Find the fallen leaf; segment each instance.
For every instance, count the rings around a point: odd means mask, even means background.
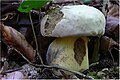
[[[109,9],[108,14],[108,15],[118,18],[119,18],[119,6],[117,4],[113,4],[111,2],[108,6],[108,11]]]
[[[101,42],[100,47],[100,51],[103,53],[107,53],[109,50],[110,49],[115,46],[118,46],[118,43],[111,38],[107,37],[108,36],[103,36],[101,39],[101,40],[100,44]]]
[[[113,39],[117,39],[119,35],[119,19],[115,17],[111,16],[107,16],[107,20],[106,29],[105,29],[106,31],[106,35],[113,38]]]
[[[30,61],[35,62],[35,52],[31,45],[27,42],[24,36],[19,32],[13,28],[8,26],[6,26],[0,22],[0,30],[2,33],[4,39],[9,46],[11,46],[21,53],[21,54],[30,60]]]

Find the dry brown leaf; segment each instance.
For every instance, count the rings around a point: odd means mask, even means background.
[[[116,4],[109,4],[108,8],[109,10],[108,15],[111,16],[118,18],[119,18],[119,6]]]
[[[107,21],[106,30],[105,28],[107,36],[111,37],[115,40],[117,40],[117,39],[119,35],[119,19],[115,17],[109,16],[107,17]]]
[[[18,51],[24,56],[32,62],[35,62],[35,52],[32,47],[26,40],[24,36],[19,32],[11,27],[6,26],[0,22],[0,30],[2,33],[4,39],[8,45],[13,47]]]
[[[106,53],[113,47],[116,46],[118,46],[118,43],[111,38],[107,37],[108,36],[103,36],[101,39],[100,50],[101,52]]]

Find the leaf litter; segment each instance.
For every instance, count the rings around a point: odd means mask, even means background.
[[[35,43],[34,39],[33,39],[30,37],[34,35],[31,33],[28,34],[29,31],[31,31],[30,25],[32,24],[28,23],[28,25],[24,25],[24,23],[22,20],[21,23],[23,23],[23,25],[17,24],[15,18],[14,18],[16,14],[20,14],[16,9],[18,8],[19,2],[15,1],[8,2],[6,1],[2,1],[2,14],[0,26],[0,31],[2,32],[1,37],[1,42],[0,40],[1,49],[0,47],[1,52],[0,65],[1,63],[0,70],[0,78],[5,79],[21,78],[26,79],[41,79],[45,78],[52,79],[75,78],[75,79],[82,78],[92,78],[90,77],[97,79],[119,79],[119,34],[118,36],[119,30],[119,26],[118,11],[119,5],[117,4],[118,2],[118,0],[110,0],[110,5],[109,3],[107,10],[108,8],[107,19],[106,17],[107,22],[105,34],[101,37],[100,42],[99,54],[100,54],[98,62],[92,63],[90,63],[90,65],[89,69],[84,71],[80,73],[65,69],[62,69],[63,71],[66,70],[72,73],[72,78],[71,76],[67,76],[67,74],[63,73],[61,70],[61,68],[52,66],[46,66],[46,62],[45,57],[47,48],[49,45],[55,38],[46,38],[40,35],[39,32],[40,34],[39,30],[37,30],[36,34],[38,37],[36,38],[45,44],[45,45],[41,45],[43,44],[39,42],[39,46],[42,46],[40,45],[44,46],[40,48],[41,55],[45,65],[36,65],[41,63],[40,62],[37,58],[39,57],[35,56],[28,56],[28,54],[34,55],[35,46],[34,43]],[[62,1],[64,2],[54,3],[50,3],[43,8],[39,11],[35,11],[39,13],[39,15],[36,14],[31,12],[33,15],[32,16],[32,18],[36,20],[32,22],[35,24],[33,24],[35,28],[38,28],[40,19],[38,19],[38,17],[40,18],[42,17],[47,10],[48,8],[46,7],[51,7],[55,5],[67,5],[70,3],[70,5],[73,5],[77,3],[77,5],[80,5],[84,3],[82,1],[80,2],[73,1],[69,2],[69,3]],[[93,6],[94,6],[102,11],[102,5],[103,7],[101,0],[99,0],[89,1],[88,5]],[[19,31],[20,27],[25,27],[27,31],[28,32],[24,33],[28,35],[24,37]],[[91,47],[90,45],[90,49],[94,48],[94,47],[95,37],[91,37],[91,39],[88,45],[93,44]],[[10,14],[6,15],[3,15],[10,12],[11,12],[14,11],[17,13],[13,15],[10,15],[14,17],[6,17]],[[28,57],[26,58],[29,60],[38,60],[34,63],[31,63],[30,63],[25,60],[27,59],[22,57]],[[9,53],[7,53],[9,45],[10,47],[14,47],[16,50],[11,50],[11,52]],[[55,71],[59,71],[59,76],[53,72]],[[7,21],[13,21],[12,25],[7,23],[10,23]],[[23,53],[23,56],[17,53],[20,53],[18,52]],[[13,8],[10,6],[12,5],[16,6]],[[3,29],[4,25],[6,27],[5,30]],[[90,50],[90,52],[93,52],[93,50]],[[7,18],[4,18],[3,20],[3,16]],[[29,18],[27,19],[26,17],[26,20],[29,20]],[[28,45],[28,44],[31,46],[30,48]],[[33,17],[33,16],[37,16],[37,18],[36,17]],[[28,38],[26,41],[25,38]],[[91,59],[91,56],[88,57]],[[42,16],[40,17],[38,16],[40,15]],[[13,9],[8,9],[11,8]],[[18,21],[19,23],[19,18]]]

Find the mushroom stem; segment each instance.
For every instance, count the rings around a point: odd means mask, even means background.
[[[88,53],[88,48],[87,44],[88,42],[88,38],[86,37],[65,37],[61,38],[58,38],[51,43],[48,49],[47,55],[47,59],[46,57],[48,64],[52,65],[56,65],[69,69],[77,71],[81,71],[85,70],[89,68]]]

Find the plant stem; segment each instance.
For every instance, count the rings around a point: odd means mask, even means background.
[[[31,13],[29,13],[30,20],[31,24],[34,37],[35,41],[37,54],[40,60],[42,65],[44,65],[43,62],[43,61],[39,53],[38,46],[37,38],[36,37],[34,28],[32,20]]]

